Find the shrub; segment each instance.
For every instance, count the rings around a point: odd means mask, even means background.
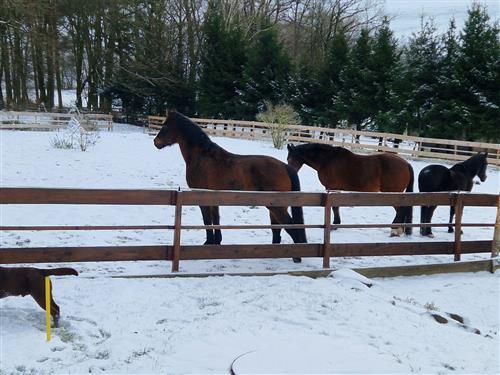
[[[94,146],[99,138],[99,129],[96,123],[88,119],[78,116],[80,121],[76,118],[72,118],[69,123],[64,137],[57,136],[51,139],[50,142],[51,146],[60,149],[73,149],[77,144],[81,151],[87,151],[88,147]]]
[[[265,102],[266,110],[260,113],[256,116],[257,120],[263,122],[271,124],[268,129],[271,133],[274,147],[281,150],[286,141],[287,125],[300,123],[298,114],[294,112],[293,107],[287,104],[275,105],[269,102]]]
[[[62,138],[58,136],[56,136],[50,140],[50,145],[55,148],[60,149],[72,149],[73,147],[73,143],[71,139],[69,138]]]

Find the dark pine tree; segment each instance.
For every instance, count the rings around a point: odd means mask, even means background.
[[[236,23],[227,23],[223,16],[221,0],[214,0],[209,2],[203,27],[204,37],[201,59],[201,71],[199,83],[199,95],[198,110],[200,115],[215,118],[239,118],[242,111],[239,93],[243,86],[243,69],[246,61],[245,50],[246,43],[242,32]]]
[[[253,119],[258,112],[263,110],[265,106],[265,101],[275,104],[288,102],[289,82],[290,78],[291,66],[290,60],[283,48],[283,44],[279,41],[276,28],[272,26],[269,20],[264,19],[261,24],[260,30],[255,34],[253,42],[248,49],[247,60],[244,73],[246,83],[242,93],[242,103],[246,109],[245,114],[246,118]]]
[[[375,106],[374,97],[376,90],[373,79],[373,74],[371,65],[373,50],[373,41],[367,29],[363,29],[350,52],[347,64],[342,71],[340,75],[341,81],[341,86],[337,96],[334,99],[335,110],[338,111],[340,118],[347,120],[350,125],[354,125],[358,131],[366,127],[373,118],[375,111]]]
[[[388,19],[385,18],[381,26],[377,31],[373,48],[373,53],[371,67],[374,86],[374,114],[373,126],[375,130],[390,132],[398,132],[405,129],[399,129],[394,120],[395,116],[395,110],[401,107],[399,100],[399,95],[398,78],[401,73],[401,67],[400,60],[401,52],[398,48],[397,42],[390,27]]]
[[[290,94],[288,100],[300,117],[302,123],[309,125],[318,125],[323,124],[322,119],[320,116],[319,105],[325,101],[325,95],[323,91],[323,86],[320,80],[320,73],[317,68],[306,63],[299,66],[297,70],[292,76],[289,87]]]
[[[465,134],[466,139],[498,142],[500,139],[500,127],[498,123],[500,116],[500,106],[499,89],[500,85],[499,36],[498,24],[490,25],[489,17],[485,8],[478,4],[473,4],[468,13],[468,18],[460,36],[461,46],[456,64],[458,77],[464,93],[462,99],[468,110]]]
[[[443,49],[437,73],[436,96],[435,100],[427,115],[427,126],[424,132],[425,136],[440,138],[462,139],[466,138],[465,132],[468,115],[468,109],[464,104],[462,99],[464,95],[462,86],[457,71],[457,62],[459,50],[459,46],[456,35],[456,28],[454,20],[452,18],[447,32],[443,37]]]
[[[404,104],[402,109],[397,115],[397,121],[400,127],[406,128],[410,134],[423,135],[427,123],[430,110],[436,102],[437,94],[438,75],[440,58],[440,50],[438,37],[436,35],[436,29],[432,21],[423,24],[421,30],[416,34],[412,35],[405,53],[405,63],[404,68],[399,85],[403,88],[400,99]]]
[[[335,107],[335,100],[339,95],[343,88],[342,86],[341,73],[348,63],[349,50],[347,38],[344,33],[340,32],[332,38],[329,46],[326,59],[323,70],[320,77],[322,84],[323,99],[319,101],[318,116],[320,120],[320,124],[335,128],[341,119],[339,112]]]

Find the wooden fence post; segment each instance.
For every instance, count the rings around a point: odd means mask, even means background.
[[[491,256],[492,258],[498,256],[500,252],[500,194],[497,198],[497,209],[496,220],[495,224],[494,231],[492,246],[492,251]]]
[[[332,198],[331,194],[327,191],[325,197],[324,227],[323,258],[323,268],[330,268],[330,257],[331,245],[330,241],[331,227],[331,220],[332,202]]]
[[[463,210],[463,202],[462,198],[460,194],[454,194],[453,202],[455,209],[455,233],[454,256],[454,261],[459,261],[461,258],[461,234],[462,230],[461,229]]]
[[[181,233],[182,215],[182,191],[177,191],[175,197],[175,213],[174,232],[173,243],[172,266],[172,272],[179,272],[180,248]]]

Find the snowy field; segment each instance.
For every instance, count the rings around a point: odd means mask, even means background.
[[[185,165],[177,145],[160,151],[153,146],[153,138],[134,127],[117,125],[114,132],[101,131],[99,143],[89,151],[53,149],[49,142],[58,133],[2,131],[1,136],[1,186],[18,187],[115,188],[137,189],[158,188],[187,188],[185,177]],[[47,206],[13,205],[2,208],[1,218],[4,225],[121,225],[174,224],[174,208],[162,206]],[[5,232],[0,243],[2,247],[139,245],[172,244],[172,231],[130,231],[115,231],[20,232]],[[283,271],[308,268],[315,269],[321,267],[321,259],[305,259],[302,264],[293,264],[287,259],[269,260],[204,261],[183,261],[180,265],[183,272]],[[412,237],[389,238],[389,228],[379,229],[344,229],[332,232],[332,242],[433,241],[418,235],[418,229]],[[342,267],[355,267],[381,265],[399,265],[429,262],[450,261],[450,256],[430,256],[426,257],[392,257],[335,259],[332,265]],[[341,208],[342,223],[392,223],[395,213],[392,207]],[[221,224],[269,224],[268,210],[261,207],[221,207]],[[166,262],[127,262],[116,269],[108,264],[83,266],[92,275],[103,273],[138,273],[142,274],[163,273],[171,266]],[[213,139],[227,150],[243,154],[263,154],[286,160],[287,150],[275,150],[270,142],[256,142],[225,138]],[[271,230],[224,230],[223,244],[271,243]],[[495,222],[496,208],[466,207],[463,222]],[[303,191],[325,191],[314,171],[305,165],[299,172]],[[499,177],[497,168],[489,167],[487,182],[474,186],[473,192],[498,193]],[[464,240],[492,239],[492,228],[464,228]],[[199,207],[185,207],[183,211],[183,224],[203,224]],[[319,207],[304,208],[305,222],[311,224],[323,224],[323,209]],[[182,242],[188,244],[202,244],[205,239],[204,231],[187,230],[182,232]],[[454,236],[447,233],[447,228],[434,228],[435,241],[452,241]],[[433,222],[448,222],[448,207],[438,207]],[[308,242],[322,242],[324,232],[319,229],[307,231]],[[412,161],[415,177],[428,162]],[[469,260],[487,258],[488,254],[464,256]],[[414,207],[414,222],[419,220],[419,209]],[[282,233],[283,242],[292,243],[287,234]]]
[[[0,373],[107,373],[111,372],[148,373],[227,373],[232,361],[242,355],[233,365],[238,373],[274,373],[278,372],[313,373],[498,373],[499,274],[478,273],[374,280],[370,289],[354,274],[342,269],[333,277],[315,280],[288,276],[262,277],[217,277],[201,279],[110,279],[109,275],[162,274],[169,272],[170,262],[71,263],[80,273],[80,277],[53,278],[55,298],[62,310],[61,327],[54,330],[54,338],[49,344],[44,341],[44,315],[31,298],[12,297],[0,300]],[[0,131],[1,158],[0,180],[3,187],[136,188],[186,188],[184,164],[177,146],[159,151],[152,144],[152,137],[133,127],[117,125],[114,132],[101,131],[98,144],[88,152],[54,149],[49,142],[57,133]],[[7,206],[0,213],[1,225],[86,225],[173,224],[173,207]],[[0,247],[54,246],[147,245],[171,243],[172,234],[164,231],[78,232],[3,232]],[[295,264],[288,259],[264,260],[181,261],[181,272],[235,272],[279,271],[321,268],[321,259],[304,259],[302,264]],[[451,256],[423,256],[419,257],[334,258],[331,265],[337,268],[446,262],[452,261]],[[408,238],[388,238],[388,229],[368,230],[339,230],[332,233],[332,242],[430,241],[416,234]],[[221,208],[221,224],[268,224],[268,213],[263,207]],[[214,138],[224,149],[243,154],[267,154],[286,161],[286,151],[274,149],[270,143]],[[344,223],[392,222],[393,208],[345,208],[340,211]],[[270,231],[227,231],[223,232],[223,243],[270,243]],[[494,222],[495,208],[465,208],[464,222]],[[474,186],[474,192],[499,193],[499,170],[490,167],[487,182]],[[303,191],[323,191],[314,171],[304,166],[300,173]],[[465,228],[464,240],[492,239],[492,228]],[[198,207],[186,207],[184,211],[183,224],[202,224]],[[430,314],[455,313],[464,318],[464,325],[448,318],[449,324],[438,324]],[[322,223],[323,211],[319,208],[304,208],[306,223]],[[201,244],[204,240],[204,232],[184,231],[183,243]],[[444,228],[435,228],[436,241],[453,240]],[[443,206],[436,211],[435,221],[447,221],[448,209]],[[321,229],[308,232],[309,242],[321,242]],[[416,175],[429,162],[411,161]],[[488,258],[488,254],[466,255],[467,260]],[[415,207],[414,218],[418,222],[419,212]],[[285,233],[283,242],[292,242]]]

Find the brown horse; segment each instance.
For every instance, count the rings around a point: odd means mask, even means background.
[[[320,181],[328,190],[338,190],[372,192],[413,192],[414,175],[412,166],[403,159],[393,154],[358,155],[342,147],[333,147],[329,145],[311,143],[297,146],[288,145],[288,164],[298,170],[305,164],[316,170]],[[396,211],[396,216],[393,223],[412,223],[412,207],[394,207]],[[334,224],[340,224],[339,208],[334,206]],[[391,236],[402,235],[402,228],[392,228]],[[404,233],[411,234],[412,228],[407,226]]]
[[[228,152],[210,140],[200,127],[180,113],[174,110],[169,112],[161,129],[154,140],[154,145],[159,149],[178,143],[186,165],[186,179],[189,187],[205,189],[222,190],[271,191],[300,191],[300,184],[297,172],[286,164],[272,157],[259,155],[239,155]],[[303,224],[303,214],[302,207],[292,207],[292,218],[288,213],[286,207],[268,207],[270,212],[271,224]],[[200,206],[205,225],[219,225],[219,206]],[[222,239],[220,229],[206,231],[206,244],[220,244]],[[286,229],[295,243],[306,243],[305,229]],[[280,229],[273,229],[272,243],[281,243]],[[294,262],[300,262],[300,258],[294,258]]]

